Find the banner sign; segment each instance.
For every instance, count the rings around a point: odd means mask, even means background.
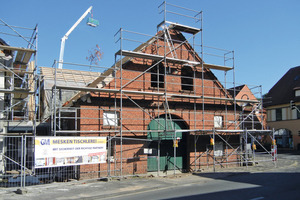
[[[88,164],[105,163],[107,155],[106,142],[106,137],[44,137],[36,136],[35,139],[35,168],[56,167],[62,166],[79,165]]]

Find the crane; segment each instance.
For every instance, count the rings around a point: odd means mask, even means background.
[[[62,69],[63,65],[63,60],[65,44],[66,39],[68,39],[68,37],[71,33],[81,22],[88,14],[89,13],[91,13],[92,7],[91,5],[85,12],[76,22],[68,31],[61,39],[61,46],[60,50],[59,63],[58,68],[61,69]],[[92,19],[94,18],[89,18],[87,24],[90,26],[95,27],[99,25],[99,24],[98,20]]]

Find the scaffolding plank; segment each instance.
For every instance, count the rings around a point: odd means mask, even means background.
[[[31,52],[25,52],[25,54],[23,58],[22,63],[26,63],[26,65],[29,61],[33,53]]]
[[[164,21],[162,22],[158,25],[156,26],[159,27],[164,24],[169,24],[169,28],[182,32],[183,32],[195,35],[196,34],[200,32],[201,30],[201,29],[185,25],[181,24],[168,21]]]
[[[184,25],[178,23],[168,22],[170,25],[169,27],[175,30],[176,30],[187,33],[195,35],[196,34],[200,32],[201,30],[202,29],[197,28]]]
[[[18,52],[17,53],[17,54],[15,58],[15,62],[20,63],[22,63],[27,64],[29,61],[32,55],[32,54],[36,52],[36,50],[23,48],[15,47],[10,46],[0,45],[0,49],[14,51]]]
[[[23,62],[21,62],[24,56],[25,52],[23,51],[18,51],[16,57],[15,56],[15,61],[13,62],[21,63]]]
[[[28,71],[16,69],[8,69],[10,70],[6,69],[0,69],[0,72],[13,72],[17,74],[23,74],[21,75],[26,74],[33,74],[34,72],[32,71]]]
[[[14,47],[10,46],[0,45],[0,49],[6,50],[17,51],[30,52],[34,53],[37,51],[33,49],[28,49],[24,48]]]
[[[163,57],[159,55],[151,54],[144,53],[140,52],[132,51],[124,50],[120,50],[115,54],[125,56],[138,58],[147,59],[158,61],[163,59]]]
[[[159,61],[164,59],[164,56],[152,54],[142,53],[144,52],[139,52],[124,50],[120,50],[115,54],[119,55],[131,57],[146,59],[152,60]],[[187,60],[174,58],[168,57],[166,57],[166,61],[172,63],[183,64],[198,65],[202,64],[200,62]]]
[[[227,71],[234,69],[232,67],[217,65],[213,64],[203,63],[203,67],[205,68],[218,70]],[[197,66],[200,67],[201,67],[201,63],[200,65]]]

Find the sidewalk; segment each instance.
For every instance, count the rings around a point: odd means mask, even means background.
[[[272,162],[266,162],[260,163],[256,166],[245,167],[216,169],[216,173],[213,173],[212,170],[204,170],[204,172],[195,173],[177,174],[176,176],[172,175],[165,177],[138,177],[124,178],[120,180],[116,179],[107,182],[101,181],[75,181],[63,183],[56,183],[32,186],[27,187],[23,190],[23,194],[16,194],[17,188],[0,188],[0,199],[10,200],[15,199],[25,200],[28,199],[32,200],[45,199],[54,200],[89,199],[108,199],[111,197],[126,195],[132,193],[139,193],[147,191],[151,191],[160,190],[173,187],[179,185],[190,184],[195,183],[200,184],[204,184],[213,179],[218,179],[242,173],[255,173],[271,171],[277,171],[283,168],[296,167],[298,164],[297,160],[289,160],[284,158],[284,156],[279,156],[281,157],[277,163],[277,169]]]

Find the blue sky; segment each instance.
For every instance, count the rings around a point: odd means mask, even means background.
[[[196,10],[203,11],[203,44],[209,46],[235,51],[235,80],[237,84],[262,85],[264,94],[291,68],[300,65],[300,0],[253,0],[249,1],[235,0],[185,0],[170,0],[166,2]],[[49,1],[31,0],[11,0],[2,3],[0,18],[10,25],[26,27],[33,27],[38,23],[38,65],[51,67],[55,60],[58,60],[60,47],[60,39],[84,12],[89,6],[93,5],[93,17],[99,20],[100,26],[96,28],[89,27],[85,23],[86,19],[73,31],[66,42],[64,61],[73,63],[90,64],[86,59],[88,51],[98,44],[102,50],[103,57],[99,65],[109,67],[113,65],[115,52],[119,49],[119,45],[114,43],[114,34],[121,28],[151,35],[156,34],[156,27],[162,20],[162,16],[158,14],[158,6],[163,2],[159,0],[112,0],[108,1],[96,0],[53,0]],[[18,46],[16,42],[4,35],[0,35],[5,40],[12,46]],[[217,77],[222,79],[223,73],[216,72]],[[4,28],[1,25],[0,30]]]

